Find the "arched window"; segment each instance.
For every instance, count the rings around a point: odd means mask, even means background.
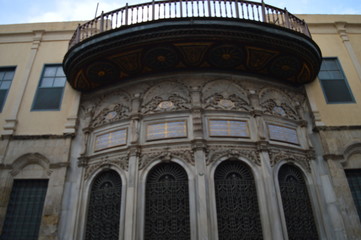
[[[190,225],[188,181],[187,173],[181,166],[175,163],[160,163],[151,170],[147,178],[146,185],[145,221],[145,226],[144,239],[149,240],[179,240],[190,240]]]
[[[255,184],[253,176],[250,170],[246,165],[239,161],[228,160],[221,163],[217,168],[214,175],[216,199],[217,211],[217,219],[219,240],[229,240],[252,239],[262,239],[262,230],[259,211],[258,202]]]
[[[121,205],[121,194],[122,184],[120,176],[114,170],[109,170],[99,174],[94,180],[92,187],[91,186],[90,198],[88,206],[85,240],[119,240],[120,207]]]
[[[283,165],[279,171],[278,176],[282,200],[285,217],[286,221],[288,236],[290,240],[294,239],[301,240],[308,240],[319,239],[314,219],[313,213],[309,196],[306,184],[301,170],[295,166],[291,165]]]

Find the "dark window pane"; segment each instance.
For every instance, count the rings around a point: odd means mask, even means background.
[[[41,87],[52,87],[53,85],[54,78],[50,77],[44,77],[42,80],[40,88]]]
[[[325,93],[327,101],[330,103],[345,102],[352,102],[353,100],[352,96],[344,80],[322,80],[321,83]]]
[[[3,232],[0,238],[2,240],[37,240],[42,215],[43,207],[47,189],[48,180],[15,180],[12,190],[3,227]]]
[[[55,66],[45,66],[42,78],[41,78],[40,82],[34,101],[32,110],[58,110],[60,109],[63,92],[64,87],[66,79],[61,65]]]
[[[59,77],[55,78],[53,86],[56,87],[63,87],[65,85],[66,79],[65,77]]]
[[[6,98],[7,92],[7,90],[0,90],[0,111],[2,111]]]
[[[360,220],[361,220],[361,169],[354,169],[350,170],[345,170],[346,175],[350,188],[353,198]]]
[[[10,90],[11,83],[14,76],[15,71],[15,67],[10,67],[12,68],[0,68],[0,110],[1,112],[5,103],[8,90],[9,88]]]
[[[56,75],[58,77],[64,77],[65,75],[65,74],[62,67],[60,65],[57,70]]]
[[[11,81],[2,81],[1,86],[0,84],[0,89],[9,89],[11,84]]]
[[[44,72],[43,76],[46,77],[52,77],[56,76],[57,68],[59,67],[55,66],[47,66],[44,71]]]
[[[62,100],[63,88],[39,88],[34,102],[33,109],[36,110],[56,110],[60,109],[61,101]]]
[[[321,71],[320,71],[318,76],[320,80],[324,93],[328,103],[350,103],[354,101],[352,94],[348,86],[347,81],[342,71],[341,66],[338,62],[337,58],[328,58],[323,60],[321,67]]]

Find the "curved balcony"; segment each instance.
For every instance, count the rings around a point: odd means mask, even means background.
[[[265,4],[255,2],[236,0],[169,0],[167,1],[155,1],[121,8],[107,13],[103,13],[98,17],[78,27],[69,44],[69,49],[64,59],[63,66],[69,82],[76,89],[85,91],[147,75],[183,71],[217,71],[260,75],[272,79],[301,84],[313,81],[318,73],[321,61],[321,53],[316,43],[312,40],[306,23],[285,10]]]

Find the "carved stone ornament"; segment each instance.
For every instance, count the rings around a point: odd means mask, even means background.
[[[249,105],[245,100],[234,94],[231,95],[227,98],[217,93],[204,100],[206,101],[205,102],[204,107],[206,109],[210,109],[215,110],[213,109],[222,110],[227,110],[246,111],[251,111],[251,107]]]
[[[290,98],[284,93],[278,90],[272,89],[264,89],[260,94],[260,104],[262,107],[265,114],[274,115],[272,116],[282,117],[295,120],[299,120],[300,118],[296,110],[296,107],[291,105],[292,102]]]
[[[295,162],[302,166],[306,171],[311,172],[310,161],[313,158],[309,158],[313,156],[312,153],[310,156],[310,152],[302,153],[295,152],[284,150],[271,150],[269,151],[270,161],[271,167],[275,166],[278,162],[284,160],[292,162]]]
[[[122,156],[108,157],[104,157],[102,158],[98,161],[96,161],[88,163],[85,167],[84,179],[88,179],[96,170],[104,166],[109,166],[107,167],[114,166],[120,168],[126,171],[128,170],[128,164],[129,154],[127,154]]]
[[[191,108],[191,102],[190,98],[189,91],[183,84],[177,82],[171,81],[173,82],[166,81],[164,82],[157,83],[144,93],[141,109],[141,113],[146,114],[150,114],[158,112],[174,111],[181,110],[187,110]]]
[[[257,165],[261,166],[261,162],[260,157],[256,149],[245,148],[241,148],[238,146],[211,146],[209,152],[209,156],[207,159],[207,165],[208,165],[216,161],[221,158],[226,157],[227,159],[231,159],[243,157],[251,161]]]
[[[111,105],[103,109],[98,115],[93,118],[91,122],[90,127],[95,128],[103,125],[121,120],[125,118],[129,117],[129,108],[119,103],[120,104]]]
[[[171,159],[176,157],[177,158],[182,159],[193,165],[194,165],[194,160],[193,151],[189,149],[180,149],[172,150],[166,149],[168,150],[162,150],[154,152],[145,152],[141,154],[139,161],[139,170],[143,169],[151,163],[156,160],[159,160],[167,162],[171,161]]]
[[[213,110],[225,110],[246,111],[251,111],[251,107],[246,93],[240,86],[230,81],[226,80],[218,80],[207,83],[202,90],[203,100],[203,108]]]
[[[164,99],[158,96],[154,97],[151,101],[144,106],[143,105],[142,112],[144,114],[149,114],[159,112],[173,111],[180,110],[186,110],[190,109],[190,103],[185,99],[175,93],[171,95],[166,99]]]
[[[262,104],[262,106],[264,109],[264,113],[280,117],[283,117],[295,120],[296,120],[300,119],[295,110],[292,109],[288,104],[284,103],[281,103],[279,106],[275,101],[271,100],[268,100]]]

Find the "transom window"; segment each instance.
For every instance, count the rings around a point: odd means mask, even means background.
[[[0,68],[0,113],[3,109],[3,107],[5,103],[8,92],[8,89],[9,91],[15,72],[15,67],[9,67],[7,68]]]
[[[350,88],[347,82],[347,80],[343,72],[340,64],[337,58],[324,58],[322,62],[320,71],[318,77],[320,81],[327,103],[354,103],[355,101]]]
[[[61,65],[46,65],[44,68],[37,91],[34,101],[32,110],[60,110],[61,103],[62,99],[64,86],[65,86],[66,78]]]

